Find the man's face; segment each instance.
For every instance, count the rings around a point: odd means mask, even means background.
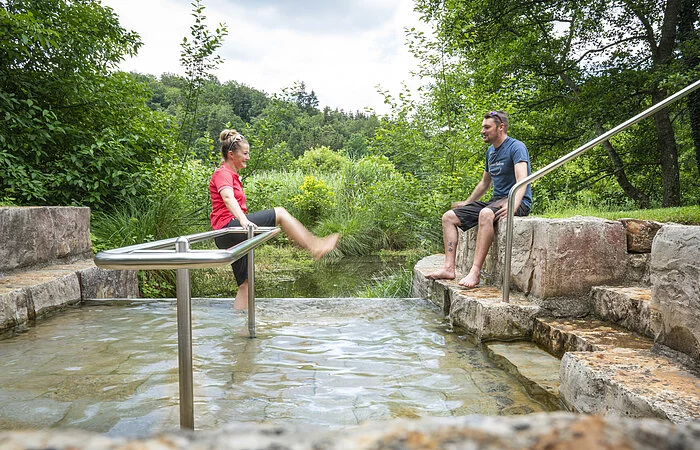
[[[499,122],[496,118],[491,117],[483,119],[482,123],[482,127],[481,134],[485,143],[492,144],[497,141],[500,134],[500,130],[503,128],[503,124]]]

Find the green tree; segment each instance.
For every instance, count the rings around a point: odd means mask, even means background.
[[[437,81],[434,98],[444,91],[458,113],[467,92],[494,96],[521,113],[516,122],[526,124],[538,148],[551,148],[549,155],[560,154],[560,147],[569,149],[618,124],[698,76],[697,67],[690,70],[675,63],[679,49],[677,30],[680,23],[681,0],[651,1],[602,0],[517,1],[504,4],[489,0],[469,2],[457,0],[434,1],[426,0],[417,2],[426,19],[435,25],[438,38],[430,43],[433,54],[442,55],[448,70],[436,62],[433,66]],[[648,143],[632,142],[633,146],[623,150],[611,142],[605,144],[603,153],[592,153],[594,159],[606,155],[606,167],[591,165],[615,178],[625,194],[642,206],[648,206],[652,192],[642,186],[649,177],[660,180],[663,187],[661,201],[666,206],[677,205],[681,199],[680,193],[678,148],[669,108],[654,115],[652,134],[656,147],[650,149]],[[458,73],[460,85],[452,84],[451,73]],[[637,149],[645,157],[637,160]]]
[[[8,0],[0,11],[0,181],[1,197],[12,198],[19,204],[77,204],[101,207],[144,190],[149,186],[142,170],[153,158],[154,154],[169,152],[173,145],[168,118],[147,108],[144,101],[151,96],[146,85],[129,75],[113,71],[125,55],[134,55],[141,44],[137,35],[122,28],[114,12],[97,1],[37,0]]]

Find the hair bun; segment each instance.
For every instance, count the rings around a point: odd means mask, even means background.
[[[220,134],[219,140],[222,142],[232,137],[234,137],[239,133],[234,129],[224,129]]]

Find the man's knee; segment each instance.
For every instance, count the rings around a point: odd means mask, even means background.
[[[495,219],[495,213],[492,209],[488,208],[483,208],[479,213],[479,224],[484,223],[484,224],[488,223],[492,224]]]
[[[445,224],[449,224],[453,225],[458,226],[462,223],[461,222],[453,210],[448,210],[450,211],[445,212],[442,217],[442,223]]]

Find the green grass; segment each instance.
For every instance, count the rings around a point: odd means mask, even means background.
[[[689,225],[700,225],[700,206],[688,206],[684,207],[662,208],[655,209],[618,211],[608,211],[598,210],[589,207],[568,209],[557,211],[553,211],[537,215],[538,217],[551,218],[564,218],[576,216],[591,216],[614,220],[625,218],[629,218],[645,220],[650,220],[665,223],[670,222]]]

